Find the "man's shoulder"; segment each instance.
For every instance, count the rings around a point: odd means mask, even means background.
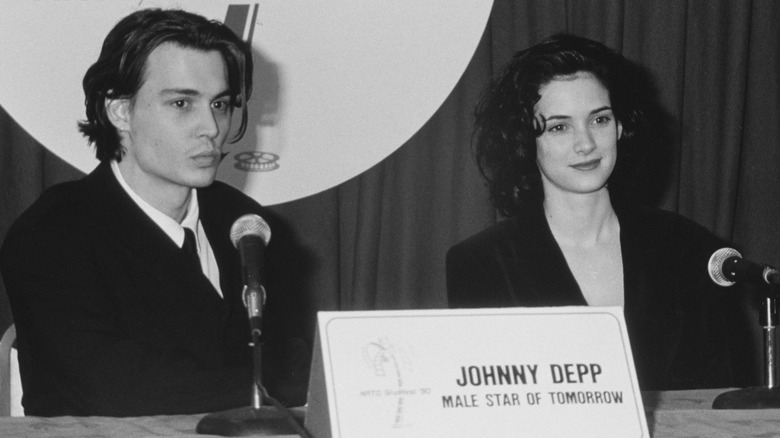
[[[198,190],[199,201],[203,203],[224,206],[232,206],[237,208],[253,210],[262,208],[258,202],[238,189],[221,181],[215,181],[207,187]]]
[[[88,174],[81,178],[56,184],[46,189],[33,204],[24,211],[16,221],[21,227],[28,224],[39,225],[50,223],[58,223],[63,226],[81,222],[92,217],[95,210],[107,208],[106,204],[114,185],[118,188],[118,184],[113,177],[108,163],[101,163]]]
[[[76,180],[58,184],[46,189],[14,222],[12,229],[41,224],[55,223],[66,225],[79,218],[83,212],[83,207],[91,198],[82,180]]]
[[[2,246],[3,259],[10,255],[17,256],[32,252],[32,248],[38,246],[45,246],[49,243],[56,240],[66,240],[77,241],[83,233],[79,231],[88,229],[89,214],[85,206],[90,198],[81,180],[57,184],[45,190],[38,199],[21,214],[12,224],[5,236]]]
[[[209,187],[198,189],[198,200],[200,207],[200,219],[212,229],[230,229],[234,221],[241,216],[248,214],[255,214],[268,221],[270,215],[267,210],[255,200],[238,189],[219,181],[215,181]]]

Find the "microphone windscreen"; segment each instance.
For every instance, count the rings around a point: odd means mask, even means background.
[[[711,256],[708,263],[708,272],[712,280],[717,284],[725,287],[733,285],[735,282],[730,280],[724,275],[723,268],[724,262],[731,257],[743,258],[740,252],[732,248],[724,247],[714,252]]]
[[[268,245],[271,237],[271,233],[270,226],[259,216],[255,214],[247,214],[240,217],[232,224],[230,232],[230,238],[234,246],[238,248],[238,243],[243,237],[251,235],[260,237],[263,241],[265,245]]]

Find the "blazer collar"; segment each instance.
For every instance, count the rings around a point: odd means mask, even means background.
[[[531,273],[526,280],[532,301],[554,306],[571,305],[586,305],[585,300],[560,248],[554,238],[544,214],[544,210],[541,206],[524,209],[514,220],[516,225],[512,228],[515,235],[513,239],[518,242],[516,256],[523,272]]]
[[[134,269],[138,271],[136,277],[146,285],[141,288],[147,293],[160,294],[162,289],[172,299],[177,299],[176,295],[185,290],[191,294],[193,290],[202,291],[203,299],[212,300],[217,304],[221,300],[205,276],[194,276],[188,270],[178,247],[170,238],[130,197],[115,178],[108,163],[101,163],[94,171],[83,179],[88,196],[86,202],[91,225],[103,235],[120,242],[117,251],[123,252],[116,257],[123,257],[128,270]],[[207,235],[211,243],[213,230],[202,221]],[[150,259],[157,262],[149,263]]]

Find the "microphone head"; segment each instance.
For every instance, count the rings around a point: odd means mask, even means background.
[[[723,265],[726,260],[733,257],[742,258],[742,256],[740,252],[732,248],[724,247],[714,252],[711,256],[708,263],[708,272],[712,280],[717,284],[725,287],[733,285],[735,282],[728,279],[723,272]]]
[[[231,227],[230,234],[230,238],[234,246],[238,249],[238,243],[240,239],[246,236],[251,235],[260,237],[263,241],[265,245],[268,245],[271,237],[271,231],[269,225],[259,216],[255,214],[247,214],[238,218]]]

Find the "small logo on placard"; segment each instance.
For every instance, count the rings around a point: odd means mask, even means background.
[[[409,358],[405,348],[400,347],[386,338],[382,337],[372,342],[370,342],[363,347],[363,356],[367,366],[369,367],[374,376],[384,379],[394,379],[396,384],[397,389],[385,391],[385,395],[397,396],[398,398],[393,424],[394,428],[405,427],[404,417],[405,395],[414,395],[416,391],[412,391],[405,389],[405,376],[404,372],[410,369],[408,362]]]
[[[264,172],[276,170],[280,167],[278,162],[280,158],[278,155],[268,152],[249,151],[247,152],[242,152],[235,155],[235,160],[234,167],[237,169],[248,172]]]

